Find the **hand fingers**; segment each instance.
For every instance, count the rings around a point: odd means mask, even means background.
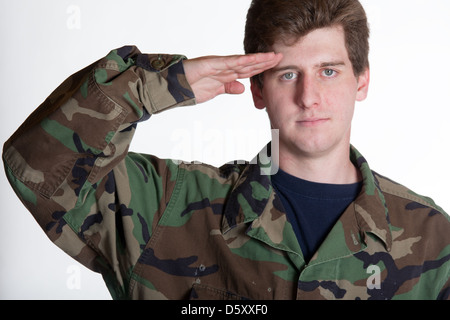
[[[223,62],[224,62],[222,66],[216,66],[216,71],[232,71],[238,74],[238,78],[247,78],[257,74],[274,67],[276,65],[281,61],[282,55],[270,52],[268,53],[260,53],[247,55],[235,56],[223,57]]]
[[[263,53],[259,53],[243,55],[239,55],[233,56],[223,57],[226,67],[231,68],[236,68],[261,64],[278,60],[281,54],[277,54],[273,52],[267,52]]]
[[[256,54],[241,56],[236,56],[222,57],[221,63],[215,63],[214,70],[214,73],[210,75],[219,81],[226,83],[234,81],[234,80],[248,78],[261,73],[276,66],[281,60],[282,56],[281,54],[267,53],[259,53],[261,54]]]
[[[279,63],[278,59],[274,60],[267,61],[253,65],[249,66],[243,66],[241,69],[237,70],[238,76],[238,78],[249,78],[257,74],[259,74],[274,67]]]
[[[244,85],[238,82],[237,79],[248,78],[274,67],[281,61],[283,55],[272,53],[260,53],[247,55],[219,57],[217,56],[201,57],[183,62],[186,77],[196,97],[198,103],[204,102],[209,100],[220,94],[226,93],[231,94],[238,94],[243,93],[245,89]]]

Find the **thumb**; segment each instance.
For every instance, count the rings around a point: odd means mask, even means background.
[[[223,86],[225,86],[225,93],[230,94],[242,94],[245,90],[245,86],[241,83],[237,81],[234,81],[232,82],[227,83]]]

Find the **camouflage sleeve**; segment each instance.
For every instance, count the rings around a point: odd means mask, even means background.
[[[143,226],[151,225],[152,217],[170,189],[164,186],[166,177],[170,176],[170,166],[156,158],[128,154],[128,148],[138,122],[148,119],[150,115],[173,107],[195,104],[195,97],[185,77],[182,61],[185,57],[176,55],[142,55],[136,47],[129,46],[112,51],[105,57],[73,75],[60,85],[24,123],[4,145],[3,159],[7,176],[15,192],[52,241],[77,260],[106,277],[114,278],[117,288],[112,288],[119,296],[126,293],[126,275],[137,259],[142,242],[147,241],[151,231],[132,227],[136,221]],[[147,207],[156,208],[150,213],[135,213],[131,221],[125,220],[130,217],[130,202],[143,200],[131,200],[133,179],[136,190],[144,186],[149,193],[145,193]]]

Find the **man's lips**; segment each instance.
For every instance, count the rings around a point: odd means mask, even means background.
[[[324,123],[330,119],[326,118],[320,118],[314,117],[312,118],[307,118],[297,121],[297,124],[304,126],[308,126],[308,127],[312,126],[316,126]]]

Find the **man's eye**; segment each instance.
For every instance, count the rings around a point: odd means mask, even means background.
[[[331,77],[335,75],[337,73],[334,70],[330,69],[326,69],[323,71],[323,75],[327,77]]]
[[[298,76],[293,72],[289,72],[285,74],[282,77],[283,80],[292,80],[296,78]]]

